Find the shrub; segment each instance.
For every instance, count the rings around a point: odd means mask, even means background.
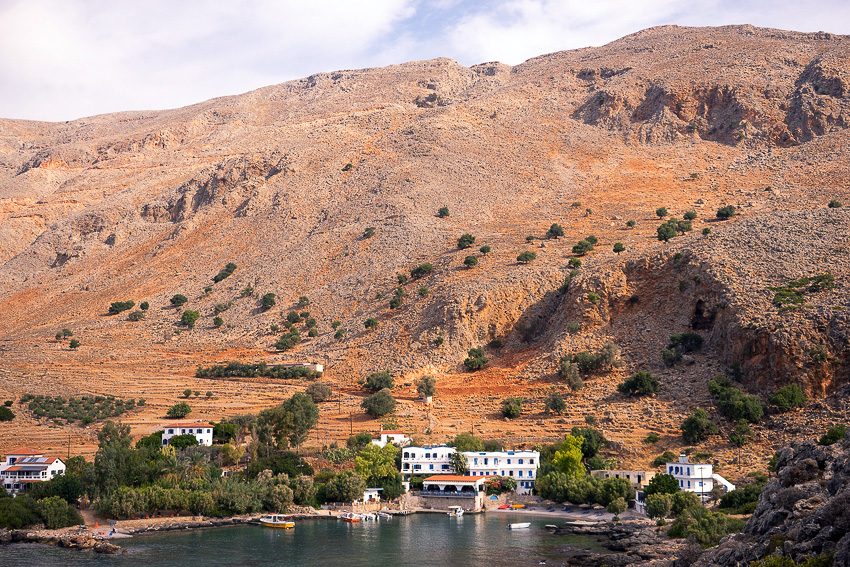
[[[656,494],[673,494],[680,491],[677,480],[670,474],[662,473],[664,474],[657,474],[650,480],[645,489],[646,496]],[[660,464],[662,465],[671,462],[675,459],[675,455],[668,452],[661,456],[671,456]]]
[[[213,323],[216,328],[220,328],[224,323],[224,321],[221,317],[217,316],[213,318]]]
[[[501,412],[504,417],[509,418],[515,418],[520,416],[522,412],[522,399],[518,397],[507,397],[501,403]]]
[[[553,388],[549,393],[544,403],[545,410],[547,414],[551,412],[561,415],[567,406],[563,398],[557,390]]]
[[[199,442],[194,434],[183,434],[174,436],[168,441],[168,445],[173,447],[176,449],[184,449],[188,447],[194,446],[198,446]]]
[[[574,270],[576,270],[581,267],[582,263],[582,261],[578,258],[570,258],[569,262],[568,260],[568,265]]]
[[[254,290],[255,289],[251,286],[247,286],[240,292],[240,296],[244,298],[244,297],[248,297],[253,296]]]
[[[4,406],[0,407],[0,421],[10,421],[14,419],[15,415],[8,407],[4,405]]]
[[[189,398],[190,397],[192,393],[192,389],[188,388],[187,388],[183,391],[183,395],[185,398]]]
[[[799,385],[795,383],[781,387],[775,394],[772,394],[767,401],[780,411],[785,411],[797,407],[803,406],[808,401]]]
[[[337,329],[334,335],[334,338],[338,340],[342,340],[343,339],[346,332],[346,329],[342,328],[338,328],[340,329]]]
[[[705,236],[709,235],[711,233],[711,229],[707,227],[702,229],[702,234]]]
[[[444,207],[439,208],[437,214],[437,216],[441,218],[445,218],[450,216],[450,214],[449,210],[447,206],[442,206]]]
[[[341,321],[337,320],[334,320],[331,324],[332,329],[334,330],[338,329],[341,325]]]
[[[646,438],[644,440],[645,443],[654,443],[658,442],[660,438],[658,434],[657,434],[653,432],[649,434],[648,434]]]
[[[366,377],[361,383],[365,388],[376,392],[383,389],[391,389],[394,385],[394,381],[389,371],[387,370],[373,373]]]
[[[318,330],[315,328],[310,328],[308,332],[308,337],[314,338],[318,336]]]
[[[395,309],[402,305],[403,300],[403,296],[399,295],[395,295],[390,301],[389,306],[391,309]]]
[[[830,428],[820,439],[818,443],[821,445],[826,446],[831,445],[845,438],[847,432],[846,425],[840,424]]]
[[[301,322],[301,317],[297,311],[290,311],[287,315],[286,319],[288,323],[294,325],[300,322]]]
[[[482,254],[486,256],[487,254],[491,252],[491,247],[488,245],[483,245],[479,250]]]
[[[185,402],[181,402],[174,405],[168,409],[166,415],[171,418],[183,418],[187,416],[191,411],[191,407]]]
[[[691,332],[686,332],[675,334],[670,337],[670,341],[666,348],[662,352],[662,358],[666,365],[672,366],[682,359],[683,354],[700,350],[704,340],[702,336],[697,333]]]
[[[525,239],[527,243],[529,243],[533,242],[534,239],[535,241],[535,236],[531,235],[527,235]]]
[[[322,402],[331,398],[332,392],[330,385],[320,382],[316,382],[311,384],[306,388],[305,393],[316,403]]]
[[[6,407],[10,407],[14,404],[13,400],[5,400],[3,405]]]
[[[149,302],[145,301],[143,301],[139,306],[142,311],[147,311],[149,308]]]
[[[263,310],[266,311],[272,308],[276,303],[276,294],[270,292],[265,294],[262,298],[261,303]]]
[[[188,299],[184,295],[180,294],[176,294],[170,299],[170,303],[176,307],[180,307],[187,303]]]
[[[716,435],[719,431],[717,425],[709,420],[707,412],[701,408],[698,409],[685,420],[680,427],[683,437],[687,442],[694,443],[698,443],[705,440],[711,435]]]
[[[665,207],[661,207],[655,210],[656,214],[659,218],[662,218],[668,215],[668,211]]]
[[[301,342],[301,336],[297,329],[294,326],[290,328],[289,332],[281,336],[275,344],[275,348],[279,350],[287,350],[294,347],[297,344]]]
[[[829,202],[828,207],[831,208],[839,208],[843,206],[841,202],[833,199]]]
[[[626,222],[626,226],[630,228],[634,228],[636,225],[636,221],[632,220],[630,220]]]
[[[465,249],[471,247],[475,241],[475,237],[470,234],[466,233],[457,240],[457,245],[459,249]]]
[[[691,537],[698,543],[704,547],[710,547],[718,544],[721,539],[728,534],[742,531],[744,524],[743,520],[728,517],[724,514],[710,511],[702,507],[698,506],[683,511],[672,525],[668,531],[668,535],[673,538],[682,538]]]
[[[572,247],[572,253],[577,255],[582,256],[593,250],[593,245],[585,239],[586,240],[580,240],[577,244]]]
[[[378,321],[374,318],[368,318],[368,319],[364,321],[364,327],[367,329],[371,330],[373,329],[377,329],[379,325]]]
[[[598,242],[598,238],[593,235],[589,235],[584,238],[586,241],[595,246]]]
[[[589,292],[586,297],[590,303],[595,304],[599,301],[600,297],[599,295],[594,292]]]
[[[135,301],[119,301],[111,303],[108,310],[110,314],[116,314],[130,309],[135,306]]]
[[[553,223],[550,227],[546,233],[546,238],[553,238],[557,239],[559,237],[564,236],[564,232],[562,227],[558,223]]]
[[[592,427],[576,427],[572,427],[570,434],[574,437],[582,437],[581,451],[584,459],[589,459],[596,455],[599,451],[607,442],[603,435],[596,429]]]
[[[196,321],[200,318],[200,314],[198,311],[190,310],[185,310],[182,314],[181,319],[181,323],[187,326],[191,329],[195,327]]]
[[[621,393],[636,396],[651,394],[656,392],[659,387],[659,382],[651,373],[644,371],[639,371],[619,385],[617,390]]]
[[[750,395],[732,385],[730,381],[721,375],[708,382],[708,389],[714,398],[718,412],[728,418],[734,420],[745,420],[751,423],[756,423],[763,417],[764,409],[760,399],[756,396]]]
[[[391,394],[390,389],[383,389],[373,395],[366,398],[361,402],[361,406],[367,414],[378,417],[392,413],[395,409],[396,405],[396,401]]]
[[[470,255],[471,256],[466,256],[463,263],[468,268],[472,268],[478,265],[478,260],[476,256]]]
[[[410,270],[411,278],[417,279],[425,276],[433,272],[434,268],[432,264],[428,263],[424,263],[418,266],[417,266]]]
[[[228,263],[217,275],[213,277],[213,282],[217,283],[225,279],[230,276],[234,272],[237,267],[235,263]]]
[[[128,317],[129,320],[134,322],[144,320],[145,318],[145,312],[140,310],[141,311],[135,311],[131,313]]]
[[[538,258],[536,252],[530,251],[522,251],[517,257],[517,261],[526,264]]]
[[[373,237],[375,233],[375,228],[373,227],[367,227],[364,232],[363,234],[363,238],[368,238],[366,239]]]
[[[478,370],[484,366],[490,360],[485,355],[483,349],[479,348],[473,348],[468,351],[468,357],[463,362],[464,365],[468,370],[473,371]]]
[[[667,242],[669,239],[674,238],[677,234],[676,226],[668,223],[660,225],[657,229],[657,237],[659,241],[663,241]]]
[[[436,389],[436,380],[431,376],[424,376],[416,383],[417,393],[422,397],[426,397],[435,395]]]
[[[80,341],[76,339],[72,339],[69,344],[70,349],[77,349],[80,345],[81,347],[81,343]]]
[[[742,419],[737,422],[734,431],[728,436],[731,443],[738,447],[742,447],[748,443],[752,435],[752,431],[746,420]]]
[[[736,208],[732,205],[728,205],[718,209],[716,215],[718,219],[726,220],[736,215]]]
[[[616,242],[613,247],[613,252],[617,253],[618,255],[627,248],[620,242]]]
[[[429,294],[429,289],[425,286],[421,286],[418,290],[417,292],[420,297],[425,297]]]
[[[688,211],[684,213],[683,218],[687,221],[692,221],[696,219],[698,214],[694,211]]]

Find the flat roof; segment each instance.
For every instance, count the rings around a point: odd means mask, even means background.
[[[426,478],[423,482],[433,481],[432,482],[438,481],[459,482],[473,482],[494,477],[497,475],[468,476],[452,475],[436,475]]]

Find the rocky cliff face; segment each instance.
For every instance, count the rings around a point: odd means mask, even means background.
[[[834,553],[834,565],[839,566],[850,565],[850,452],[850,438],[824,448],[810,441],[793,443],[779,451],[777,465],[777,477],[771,480],[760,497],[758,507],[741,534],[729,536],[703,556],[696,565],[738,565],[762,558],[772,553],[781,553],[798,562],[810,557]]]

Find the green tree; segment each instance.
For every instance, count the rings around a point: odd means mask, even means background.
[[[626,226],[629,228],[634,228],[636,225],[636,221],[632,220],[630,220],[626,222]]]
[[[181,319],[181,323],[187,326],[191,329],[195,326],[196,322],[200,317],[200,313],[194,310],[190,310],[186,309],[182,314]]]
[[[465,264],[467,268],[472,268],[478,265],[478,260],[476,256],[470,255],[465,257],[464,262],[464,266]]]
[[[482,254],[486,256],[487,254],[491,252],[491,247],[488,245],[483,245],[479,250]]]
[[[331,398],[332,394],[332,390],[329,385],[321,382],[316,382],[311,384],[306,388],[305,393],[310,396],[314,403],[322,402]]]
[[[593,250],[593,245],[586,240],[580,240],[577,244],[572,247],[572,253],[582,256]]]
[[[108,310],[110,314],[116,314],[130,309],[135,306],[135,301],[118,301],[110,304],[109,310]]]
[[[364,232],[363,234],[363,238],[368,238],[366,239],[373,237],[375,233],[375,228],[373,227],[367,227]]]
[[[455,436],[455,438],[447,443],[448,446],[455,448],[457,452],[469,452],[467,451],[479,452],[484,451],[484,444],[482,440],[469,433],[460,433]]]
[[[140,309],[143,311],[147,311],[149,308],[149,302],[145,301],[143,301],[140,305]]]
[[[437,213],[437,216],[441,218],[445,218],[450,216],[450,214],[449,210],[447,206],[440,207]]]
[[[308,296],[303,295],[299,297],[297,306],[302,308],[310,305],[311,302]]]
[[[216,328],[220,328],[224,323],[224,321],[220,316],[216,316],[213,320],[213,323]]]
[[[315,427],[319,418],[319,410],[309,395],[298,392],[278,406],[261,411],[257,419],[257,426],[258,430],[268,443],[273,440],[277,447],[284,448],[288,445],[299,448],[306,439],[311,429]]]
[[[423,376],[416,384],[417,389],[417,393],[422,397],[428,397],[433,396],[436,392],[436,380],[431,376]]]
[[[42,521],[47,529],[57,529],[82,523],[82,519],[80,515],[74,508],[70,507],[68,502],[58,496],[51,496],[37,501],[37,511]]]
[[[343,339],[346,332],[346,329],[342,328],[338,328],[340,329],[337,329],[333,337],[337,340],[341,340]]]
[[[183,392],[183,396],[186,398],[188,398],[190,397],[192,393],[192,389],[190,388],[186,388]]]
[[[728,205],[718,209],[716,215],[718,219],[726,220],[736,215],[736,208],[732,205]]]
[[[847,430],[845,425],[840,424],[830,428],[820,439],[818,443],[823,446],[828,446],[834,444],[839,441],[844,439],[846,436]]]
[[[625,246],[620,242],[616,242],[613,247],[613,251],[619,255],[621,252],[625,251]]]
[[[681,490],[672,494],[671,498],[672,502],[672,514],[676,517],[686,510],[696,507],[701,507],[702,505],[699,497],[693,492]]]
[[[328,497],[332,500],[343,502],[352,502],[356,500],[362,499],[366,488],[366,484],[363,478],[357,473],[350,471],[346,471],[340,473],[334,477],[332,481],[328,483],[326,488]]]
[[[172,418],[183,418],[187,416],[191,411],[191,407],[185,402],[179,402],[168,409],[166,416]]]
[[[668,223],[665,223],[658,227],[657,232],[657,236],[658,240],[666,242],[673,238],[677,235],[676,227]]]
[[[598,238],[593,235],[589,235],[584,238],[584,240],[585,240],[590,243],[590,244],[595,246],[598,242]]]
[[[272,308],[276,303],[276,294],[269,292],[264,295],[261,300],[261,305],[263,310],[266,311]]]
[[[355,459],[355,472],[365,480],[368,486],[375,486],[382,479],[393,476],[398,472],[396,465],[396,457],[400,450],[390,442],[383,447],[370,443],[363,448]]]
[[[554,388],[552,388],[547,396],[544,404],[546,413],[554,412],[560,416],[567,407],[566,403],[560,393]]]
[[[657,494],[672,494],[680,491],[677,480],[672,475],[668,474],[657,474],[650,480],[645,489],[646,496]]]
[[[699,408],[681,424],[682,435],[685,441],[692,443],[698,443],[706,439],[711,435],[715,435],[719,432],[717,425],[710,421],[706,412]]]
[[[837,200],[834,199],[829,202],[828,207],[831,208],[839,208],[843,206],[841,202]]]
[[[286,317],[287,322],[293,325],[297,324],[301,322],[301,317],[298,312],[293,310],[288,313]]]
[[[364,387],[374,392],[385,389],[391,389],[394,385],[394,380],[389,370],[385,370],[383,371],[375,372],[366,377],[362,382]]]
[[[484,350],[480,348],[473,348],[468,351],[468,357],[463,362],[464,365],[468,370],[473,371],[478,370],[484,366],[490,360],[485,355]]]
[[[576,270],[581,267],[582,263],[582,261],[578,258],[571,258],[568,262],[569,266],[575,270]]]
[[[669,517],[672,511],[672,498],[670,494],[666,493],[654,493],[646,497],[646,509],[648,517],[655,519],[661,519]]]
[[[628,509],[628,505],[623,497],[619,497],[607,504],[606,510],[616,516],[624,512]]]
[[[468,470],[468,462],[466,457],[461,451],[456,451],[450,455],[450,466],[454,473],[458,475],[465,475]]]
[[[176,307],[180,307],[187,303],[188,301],[187,297],[181,294],[175,294],[170,300],[170,304]]]
[[[389,389],[384,389],[366,398],[361,402],[361,406],[366,413],[374,417],[380,417],[392,413],[395,409],[396,405],[396,401],[393,397]]]
[[[696,219],[698,214],[694,211],[688,211],[684,213],[683,218],[688,221],[692,221]]]
[[[128,319],[131,321],[135,322],[139,321],[144,320],[146,315],[144,311],[139,310],[133,312],[128,315]]]
[[[677,232],[681,233],[683,236],[685,232],[692,231],[692,225],[691,221],[685,220],[680,220],[682,221],[677,221],[675,227]]]
[[[184,449],[188,447],[196,446],[200,445],[195,435],[191,434],[184,434],[182,435],[177,435],[168,440],[168,445],[178,449]]]
[[[466,233],[457,240],[457,245],[459,249],[465,249],[471,247],[475,242],[475,237],[470,234]]]
[[[368,318],[368,319],[364,321],[364,327],[369,330],[377,329],[379,325],[378,321],[374,318]]]
[[[76,339],[72,339],[69,343],[69,347],[72,349],[76,349],[81,345],[80,341]]]
[[[736,446],[741,447],[748,443],[752,435],[752,431],[746,420],[742,419],[737,421],[734,431],[729,436],[730,442]]]
[[[620,393],[636,396],[651,394],[656,392],[659,387],[659,381],[648,372],[644,371],[639,371],[630,378],[626,380],[617,387]]]
[[[564,474],[569,478],[582,478],[585,474],[585,469],[582,463],[582,450],[583,438],[570,435],[566,435],[564,441],[558,444],[557,449],[552,459],[552,464],[555,469]]]
[[[530,262],[536,260],[537,256],[536,252],[530,251],[522,251],[517,257],[517,261],[526,264]]]
[[[15,414],[6,406],[2,406],[0,409],[0,422],[10,421],[15,418]]]
[[[131,448],[132,439],[130,435],[130,427],[125,424],[117,424],[107,419],[98,435],[98,450],[95,456],[94,469],[98,492],[103,495],[108,494],[120,485],[131,485],[141,469],[139,459],[139,453]]]
[[[502,415],[508,418],[515,418],[520,416],[522,412],[522,399],[519,397],[509,397],[502,400],[501,407],[501,411]]]
[[[430,263],[424,263],[415,267],[410,270],[411,278],[418,279],[430,274],[434,271],[434,266]]]
[[[553,223],[550,227],[546,233],[546,238],[553,238],[557,240],[558,237],[564,236],[564,232],[562,227],[558,223]]]
[[[595,456],[599,451],[607,442],[601,432],[591,427],[580,427],[576,426],[571,429],[571,436],[582,439],[582,443],[581,447],[582,453],[584,459],[589,459]]]
[[[668,210],[664,207],[660,207],[655,210],[656,215],[660,218],[663,218],[668,215]]]
[[[705,236],[709,235],[711,233],[711,229],[707,227],[702,229],[702,234]]]

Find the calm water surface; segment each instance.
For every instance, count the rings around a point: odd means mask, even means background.
[[[341,566],[349,567],[426,566],[502,567],[539,564],[544,559],[550,564],[560,564],[565,560],[560,551],[566,546],[596,549],[596,538],[570,536],[554,537],[543,527],[548,523],[555,523],[555,519],[502,514],[477,515],[454,518],[436,514],[417,514],[388,520],[350,524],[335,520],[298,521],[295,530],[277,530],[253,526],[231,527],[192,531],[168,532],[114,541],[129,552],[125,555],[102,555],[37,545],[0,546],[0,565],[19,567],[65,566],[69,567],[124,566],[184,567]],[[530,520],[532,528],[523,530],[507,530],[507,523]]]

